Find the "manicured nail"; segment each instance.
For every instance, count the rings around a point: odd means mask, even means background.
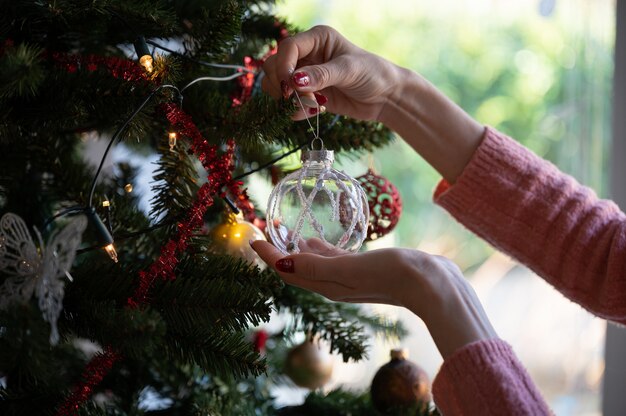
[[[292,259],[288,258],[284,258],[279,260],[275,263],[275,265],[276,269],[282,272],[287,273],[293,273],[294,271],[294,263]]]
[[[249,245],[252,246],[254,241],[255,240],[250,239],[249,241]]]
[[[284,80],[281,80],[280,83],[282,94],[284,98],[288,98],[289,96],[289,87],[288,83]]]
[[[310,78],[308,74],[304,72],[296,72],[293,76],[293,80],[295,84],[301,87],[305,87],[309,85],[310,83]]]
[[[320,106],[325,104],[328,100],[328,98],[327,97],[323,95],[318,93],[314,93],[314,95],[316,99],[317,102]]]

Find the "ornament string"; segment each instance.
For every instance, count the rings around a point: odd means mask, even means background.
[[[304,114],[306,120],[309,126],[313,133],[314,137],[310,145],[312,151],[313,149],[313,145],[316,140],[320,140],[321,150],[324,148],[323,141],[319,135],[320,130],[319,125],[319,121],[320,119],[319,115],[320,111],[319,105],[316,100],[310,99],[306,101],[314,105],[309,105],[307,106],[316,108],[316,127],[314,128],[305,110],[305,106],[298,92],[294,90],[294,94],[297,99]]]

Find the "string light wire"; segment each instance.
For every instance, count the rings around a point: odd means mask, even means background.
[[[104,152],[90,186],[88,202],[87,207],[75,206],[61,210],[45,222],[46,228],[53,220],[67,215],[85,212],[93,206],[93,200],[98,180],[109,153],[113,145],[132,121],[159,91],[167,88],[172,89],[177,93],[181,107],[183,102],[183,92],[194,84],[205,81],[223,82],[232,80],[247,74],[257,72],[240,65],[213,63],[196,59],[166,47],[150,39],[145,39],[146,43],[164,51],[204,66],[223,69],[234,69],[238,71],[230,75],[220,77],[212,76],[206,76],[195,79],[180,89],[174,85],[166,84],[159,86],[152,91],[115,132],[111,137]],[[305,147],[309,143],[305,142],[258,167],[245,172],[231,179],[231,181],[236,181],[274,165],[274,164]],[[323,142],[319,134],[319,106],[316,101],[316,126],[315,129],[304,109],[305,107],[299,95],[295,92],[296,97],[304,113],[306,121],[313,132],[314,138],[310,144],[311,148],[316,140],[320,140],[323,148]],[[137,231],[119,236],[118,241],[138,236],[172,224],[176,220],[168,220]],[[106,8],[112,15],[122,21],[125,26],[137,36],[133,28],[114,10]],[[78,250],[77,255],[99,248],[98,245]],[[335,116],[333,120],[327,127],[328,129],[338,121],[339,116]],[[110,210],[107,212],[108,228],[111,229]],[[257,78],[261,78],[264,74],[260,73]]]

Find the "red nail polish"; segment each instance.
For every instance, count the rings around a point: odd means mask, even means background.
[[[282,94],[284,98],[288,98],[289,96],[289,87],[288,83],[284,80],[281,80],[280,83]]]
[[[293,76],[293,80],[295,84],[301,87],[305,87],[309,85],[310,83],[310,78],[308,74],[304,72],[296,72]]]
[[[328,100],[328,98],[327,97],[323,95],[318,93],[314,93],[314,95],[316,99],[317,102],[320,106],[325,104]]]
[[[314,115],[317,114],[318,110],[317,108],[309,108],[308,110],[310,115]]]
[[[294,263],[292,259],[288,258],[284,258],[279,260],[275,263],[276,270],[286,273],[293,273],[294,271]]]

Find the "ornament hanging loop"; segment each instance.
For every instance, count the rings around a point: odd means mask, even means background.
[[[323,140],[318,136],[311,141],[311,142],[309,147],[311,151],[320,151],[325,150],[325,148]],[[319,144],[319,149],[316,149],[315,147],[315,143],[318,142]]]

